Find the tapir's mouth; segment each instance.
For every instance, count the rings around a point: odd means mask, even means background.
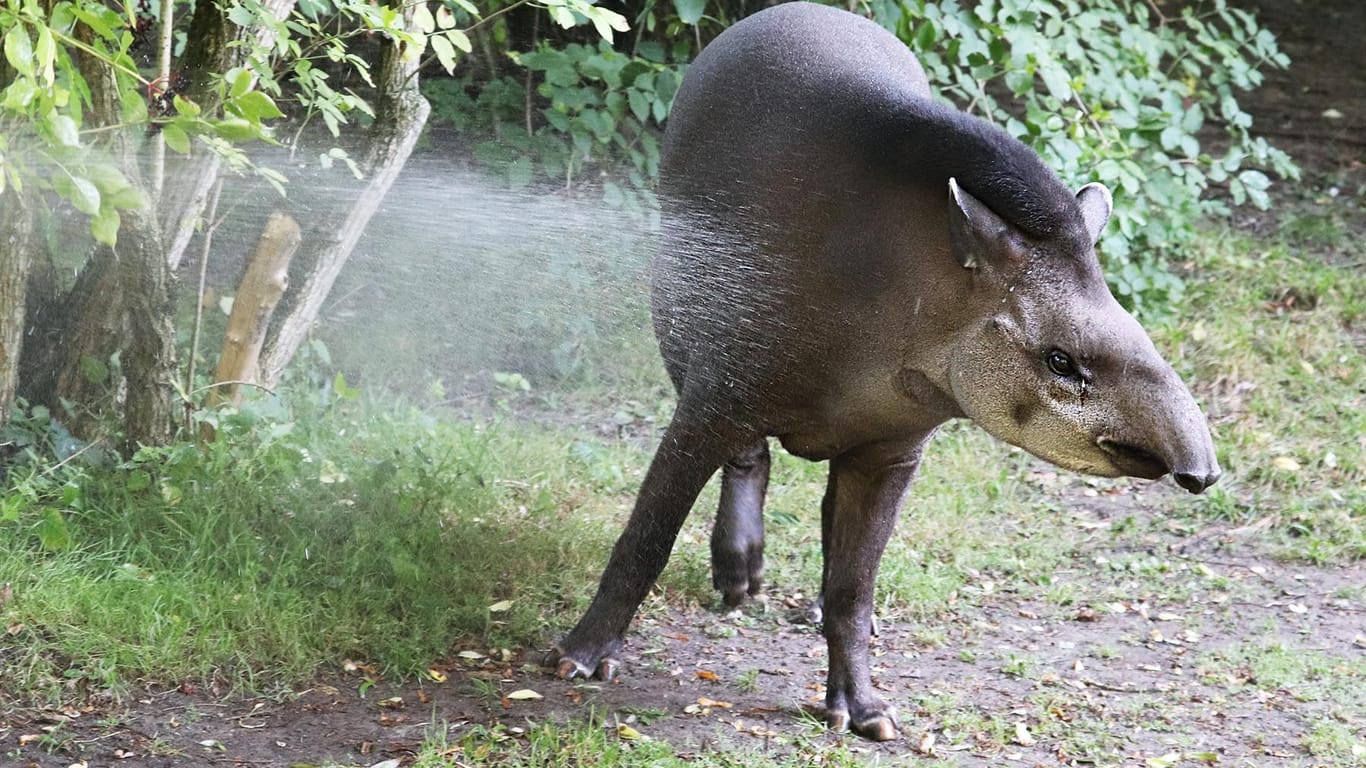
[[[1126,475],[1146,479],[1158,479],[1170,471],[1165,461],[1155,453],[1144,448],[1105,437],[1097,439],[1097,446],[1105,453],[1116,468]]]

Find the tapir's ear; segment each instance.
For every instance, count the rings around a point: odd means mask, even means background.
[[[1075,195],[1082,213],[1085,226],[1091,243],[1097,242],[1112,212],[1112,195],[1106,186],[1097,182],[1093,182],[1081,187]]]
[[[984,204],[960,187],[955,178],[950,178],[948,183],[951,200],[949,211],[950,245],[961,266],[968,268],[976,268],[987,262],[997,261],[999,256],[1018,257],[1013,239],[1008,236],[1012,227]]]

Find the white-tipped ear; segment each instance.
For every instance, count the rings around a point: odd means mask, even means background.
[[[1112,212],[1112,195],[1106,186],[1097,182],[1093,182],[1081,187],[1075,195],[1082,213],[1085,226],[1091,243],[1097,242]]]
[[[1010,227],[989,208],[959,186],[955,178],[950,178],[948,183],[951,200],[949,214],[950,244],[961,266],[965,268],[976,268],[993,257],[1002,247],[1003,236]]]

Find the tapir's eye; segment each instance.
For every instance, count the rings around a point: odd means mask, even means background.
[[[1057,376],[1067,378],[1072,378],[1078,376],[1078,371],[1074,362],[1070,355],[1058,349],[1051,349],[1046,356],[1046,360],[1049,370]]]

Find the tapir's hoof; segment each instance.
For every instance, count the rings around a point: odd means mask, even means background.
[[[889,705],[882,704],[866,716],[857,720],[851,720],[849,712],[842,710],[827,712],[827,721],[830,728],[837,731],[851,731],[860,736],[876,741],[889,741],[899,737],[899,724],[895,709]]]
[[[554,667],[556,676],[565,680],[573,680],[578,678],[589,679],[596,678],[609,683],[615,677],[620,665],[617,659],[610,657],[604,657],[594,666],[590,666],[574,658],[558,648],[550,650],[543,661],[543,666]]]
[[[730,608],[735,608],[744,602],[747,598],[758,595],[762,589],[762,581],[757,580],[724,588],[718,587],[722,592],[722,598],[725,605]]]
[[[762,547],[759,550],[736,556],[713,553],[713,587],[721,593],[724,604],[731,608],[737,607],[749,597],[758,596],[763,590],[763,568]]]

